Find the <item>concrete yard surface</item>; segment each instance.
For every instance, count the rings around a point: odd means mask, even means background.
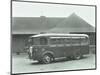
[[[72,70],[87,69],[94,69],[95,67],[95,62],[96,64],[95,59],[95,55],[94,54],[90,54],[83,57],[85,58],[78,60],[67,60],[69,61],[63,60],[58,61],[48,64],[41,64],[36,61],[35,61],[28,59],[28,55],[26,54],[21,54],[19,55],[12,55],[12,73],[25,73],[36,72],[40,72],[53,71],[57,71],[68,70]]]

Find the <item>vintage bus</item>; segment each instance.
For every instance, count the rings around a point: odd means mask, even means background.
[[[51,63],[53,61],[57,58],[67,57],[65,58],[67,59],[71,58],[74,59],[79,59],[83,57],[83,55],[88,54],[89,54],[89,36],[85,34],[64,34],[52,33],[54,34],[48,33],[43,33],[45,34],[40,34],[31,36],[28,41],[29,44],[28,53],[30,59],[37,60],[40,62],[44,63],[48,64],[46,63]]]

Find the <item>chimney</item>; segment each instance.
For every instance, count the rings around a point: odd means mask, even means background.
[[[47,20],[45,16],[40,16],[40,21],[42,25],[47,25]]]

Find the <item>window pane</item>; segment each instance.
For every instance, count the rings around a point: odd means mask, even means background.
[[[88,43],[88,39],[86,38],[81,38],[81,44],[83,45],[87,45]]]
[[[40,45],[47,45],[47,39],[45,38],[40,38]]]
[[[71,39],[72,43],[72,45],[79,45],[80,43],[80,38],[78,37],[72,37],[72,41]]]
[[[50,42],[52,44],[57,44],[57,40],[55,39],[51,39]]]
[[[39,45],[40,44],[39,39],[40,38],[34,38],[34,45]]]

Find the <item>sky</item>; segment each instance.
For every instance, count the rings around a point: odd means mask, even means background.
[[[95,7],[91,6],[84,6],[72,5],[68,5],[56,4],[52,4],[40,3],[36,3],[22,2],[14,2],[16,1],[12,2],[12,17],[38,17],[42,16],[51,17],[67,17],[71,15],[73,13],[75,13],[82,18],[87,22],[93,26],[95,27]]]

